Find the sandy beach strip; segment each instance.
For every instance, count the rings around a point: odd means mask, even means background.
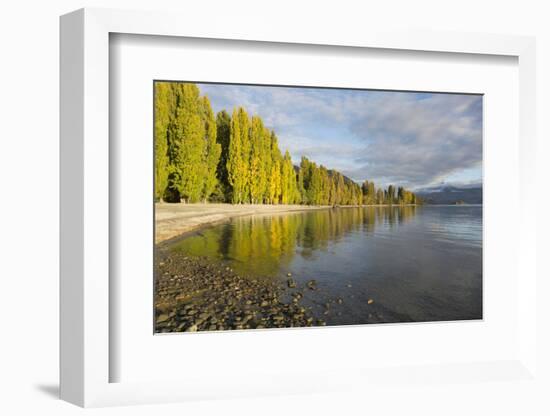
[[[209,203],[205,204],[164,203],[155,203],[155,243],[159,243],[176,237],[204,226],[223,222],[236,217],[254,215],[266,215],[300,211],[317,210],[331,208],[329,206],[285,205],[262,205],[244,204],[240,205]]]

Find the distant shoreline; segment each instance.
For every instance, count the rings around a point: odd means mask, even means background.
[[[239,204],[217,203],[197,203],[193,204],[177,203],[155,203],[155,244],[174,239],[204,227],[225,222],[233,218],[245,216],[256,216],[332,209],[339,209],[363,207],[417,206],[413,204],[403,205],[394,204],[366,205],[342,205],[338,206],[324,205],[320,206],[300,205]]]

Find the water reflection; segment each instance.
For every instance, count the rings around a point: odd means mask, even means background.
[[[241,273],[259,278],[279,275],[282,269],[288,268],[297,255],[305,259],[312,259],[316,252],[326,251],[331,244],[337,243],[351,233],[358,232],[375,233],[377,227],[396,228],[414,216],[417,208],[413,206],[405,207],[380,207],[342,208],[275,215],[237,218],[226,224],[206,229],[182,240],[174,245],[172,249],[181,250],[190,255],[210,257],[233,261],[236,269]]]
[[[227,223],[202,230],[173,244],[170,248],[194,256],[205,256],[226,262],[242,276],[264,279],[286,279],[289,272],[302,288],[310,278],[319,282],[319,290],[305,293],[305,303],[313,307],[329,325],[352,324],[372,322],[392,322],[438,320],[478,319],[482,317],[482,206],[411,206],[405,207],[373,207],[332,209],[276,215],[237,218]],[[326,316],[322,307],[328,299],[344,299],[335,312]],[[376,303],[369,305],[369,299],[374,299]]]

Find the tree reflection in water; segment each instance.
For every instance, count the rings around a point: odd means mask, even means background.
[[[241,274],[256,278],[272,278],[282,273],[297,255],[310,260],[316,252],[326,251],[331,244],[337,243],[353,232],[376,233],[376,226],[397,227],[416,215],[417,206],[385,207],[340,208],[273,215],[236,218],[225,224],[210,227],[186,237],[173,244],[171,250],[181,250],[191,256],[205,256],[213,259],[230,260],[234,268]]]

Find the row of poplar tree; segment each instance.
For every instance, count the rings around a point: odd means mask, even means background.
[[[158,201],[187,202],[215,201],[219,202],[265,204],[353,205],[370,204],[414,204],[419,202],[414,194],[400,187],[396,190],[391,184],[386,190],[376,188],[373,182],[365,181],[361,186],[337,172],[302,157],[299,167],[295,167],[288,151],[282,155],[275,132],[267,128],[259,116],[249,116],[243,107],[235,108],[231,117],[224,109],[215,116],[207,96],[201,96],[199,88],[195,84],[170,82],[155,82],[155,196]]]

